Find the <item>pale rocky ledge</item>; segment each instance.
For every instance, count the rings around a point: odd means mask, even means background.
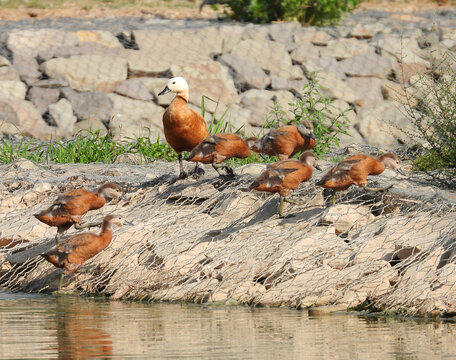
[[[313,186],[323,173],[316,170],[311,181],[300,186],[293,196],[306,201],[306,205],[288,205],[285,210],[287,217],[279,218],[277,214],[278,197],[247,191],[252,178],[264,168],[264,164],[245,165],[234,171],[239,175],[233,182],[223,182],[209,166],[203,178],[171,182],[178,172],[178,163],[157,163],[142,166],[125,164],[55,165],[38,165],[20,158],[12,164],[0,166],[0,285],[11,290],[34,292],[51,292],[56,290],[60,272],[38,255],[54,245],[55,230],[41,223],[32,216],[37,211],[50,205],[57,195],[68,189],[81,186],[92,189],[107,181],[113,181],[123,186],[128,200],[108,204],[99,210],[88,213],[83,220],[95,221],[110,213],[123,214],[133,225],[115,229],[111,245],[89,261],[74,275],[65,277],[64,290],[82,294],[101,294],[114,299],[133,299],[149,301],[191,301],[201,303],[247,304],[269,306],[289,306],[330,312],[352,308],[450,316],[456,314],[456,251],[456,193],[435,188],[418,172],[407,178],[390,170],[370,180],[370,184],[383,186],[394,183],[394,187],[384,194],[373,194],[354,188],[337,199],[337,205],[326,207],[322,189]],[[357,147],[344,149],[340,154],[364,150]],[[322,162],[324,172],[332,165],[328,162]],[[76,230],[70,229],[67,234],[74,234]]]

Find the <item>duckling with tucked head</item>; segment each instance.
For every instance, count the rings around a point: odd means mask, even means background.
[[[57,227],[57,232],[55,240],[57,245],[61,234],[67,230],[73,225],[77,228],[81,228],[99,224],[79,225],[82,216],[89,211],[98,209],[104,206],[108,199],[116,199],[122,197],[122,189],[119,185],[109,182],[99,187],[96,193],[91,192],[84,189],[78,189],[67,192],[59,196],[50,207],[33,215],[40,221],[50,226]]]
[[[380,175],[387,167],[397,171],[402,174],[400,159],[394,153],[385,153],[376,159],[369,155],[363,154],[352,155],[346,158],[335,166],[315,184],[322,187],[333,190],[332,199],[332,203],[335,204],[335,192],[346,190],[352,185],[356,185],[366,190],[375,192],[384,191],[392,187],[392,184],[384,188],[371,188],[367,186],[367,179],[368,175]]]
[[[313,126],[311,122],[304,119],[298,126],[291,126],[293,125],[279,127],[271,130],[269,132],[259,139],[253,138],[248,138],[247,141],[251,149],[255,152],[272,156],[277,156],[281,160],[285,160],[293,156],[300,151],[309,150],[315,146],[315,136],[313,132]]]
[[[182,151],[191,151],[206,138],[209,134],[205,120],[202,116],[188,107],[188,96],[189,88],[185,79],[181,77],[174,77],[168,81],[167,86],[157,95],[163,95],[169,92],[173,92],[177,94],[163,115],[163,121],[165,137],[168,143],[178,154],[180,170],[179,178],[185,178],[187,174],[184,170],[182,160]],[[197,161],[193,173],[197,176],[202,173],[204,173],[203,169],[200,169]]]
[[[279,161],[268,165],[265,171],[258,176],[251,185],[250,188],[255,190],[280,194],[279,216],[283,218],[283,207],[285,202],[300,204],[287,198],[299,185],[302,182],[310,180],[312,176],[314,167],[319,169],[315,155],[310,152],[305,152],[300,156],[299,160],[292,159]]]
[[[237,135],[229,133],[219,133],[214,135],[210,135],[191,151],[187,160],[195,162],[201,162],[205,164],[211,164],[220,176],[222,176],[220,169],[224,168],[229,175],[234,175],[233,169],[228,164],[221,164],[222,162],[231,158],[246,158],[251,155],[251,150],[244,141]]]

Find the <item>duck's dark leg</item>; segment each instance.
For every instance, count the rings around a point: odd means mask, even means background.
[[[283,218],[284,217],[283,214],[284,202],[285,198],[281,195],[280,194],[279,210],[279,217]]]
[[[383,188],[371,188],[366,185],[363,185],[362,188],[367,191],[374,192],[380,192],[385,191],[391,188],[395,184],[391,184]]]
[[[182,158],[182,154],[179,153],[178,156],[180,170],[179,179],[183,179],[187,177],[188,175],[184,170]]]
[[[55,237],[56,246],[58,246],[60,243],[60,234],[58,231]]]

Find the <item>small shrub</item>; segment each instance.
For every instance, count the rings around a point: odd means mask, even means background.
[[[440,184],[456,188],[456,59],[455,55],[448,52],[443,55],[433,69],[431,74],[423,74],[414,84],[418,90],[419,104],[413,107],[411,102],[406,106],[405,111],[415,127],[415,131],[411,132],[402,130],[412,141],[412,146],[415,150],[416,155],[413,161],[415,168],[425,172]],[[411,97],[410,89],[405,90],[407,97]]]
[[[312,151],[318,156],[328,153],[339,146],[339,140],[338,135],[347,133],[349,121],[345,113],[351,110],[351,108],[339,113],[335,114],[331,99],[323,95],[320,90],[317,80],[314,78],[309,83],[304,86],[302,96],[293,103],[289,104],[290,119],[286,117],[287,113],[277,104],[275,104],[266,121],[266,127],[286,125],[296,125],[305,120],[311,121],[313,125],[316,139],[316,144]]]
[[[298,21],[303,24],[322,25],[327,25],[337,22],[345,12],[355,9],[363,0],[229,0],[208,0],[204,3],[213,4],[225,4],[232,10],[227,14],[235,20],[259,23],[269,23],[273,21]]]

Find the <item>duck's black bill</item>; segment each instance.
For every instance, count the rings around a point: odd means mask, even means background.
[[[316,137],[314,133],[313,132],[312,130],[310,133],[311,140],[312,139],[316,140]]]
[[[167,86],[157,95],[159,96],[163,95],[171,91]]]
[[[315,168],[320,171],[322,171],[322,168],[318,165],[316,165]]]

